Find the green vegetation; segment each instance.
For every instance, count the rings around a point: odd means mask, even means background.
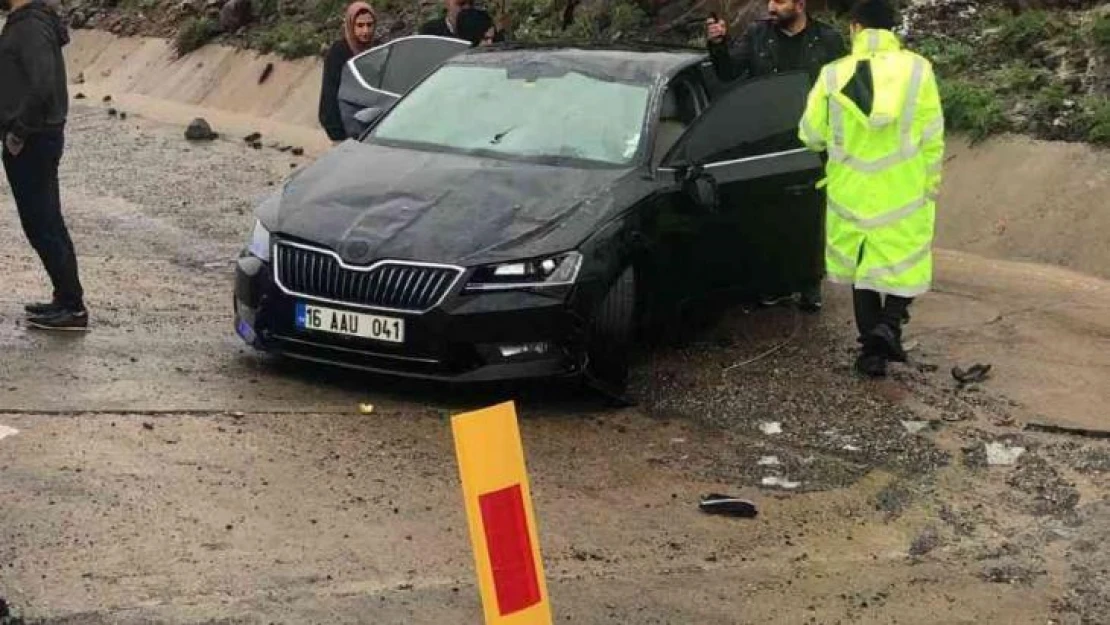
[[[1110,145],[1110,101],[1105,98],[1101,98],[1098,102],[1092,103],[1090,107],[1092,110],[1088,140],[1093,143],[1105,145]]]
[[[1009,124],[996,96],[988,89],[966,80],[940,80],[940,88],[947,126],[951,130],[963,132],[969,135],[973,141],[979,141],[989,136],[1008,129]]]
[[[1057,36],[1064,30],[1063,24],[1055,15],[1043,10],[1033,10],[1020,13],[1016,16],[1006,13],[997,13],[991,17],[998,30],[994,37],[999,45],[999,52],[1022,56],[1028,54],[1029,50],[1040,43]]]
[[[1104,56],[1110,57],[1110,13],[1103,13],[1094,20],[1090,28],[1091,39],[1094,45],[1101,51]]]
[[[272,52],[288,59],[293,59],[318,54],[323,46],[331,41],[310,24],[290,22],[282,22],[255,34],[253,41],[253,47],[264,53]]]
[[[175,50],[180,55],[184,55],[199,49],[219,34],[219,25],[215,20],[204,17],[199,18],[191,18],[184,23],[179,30],[174,41]]]

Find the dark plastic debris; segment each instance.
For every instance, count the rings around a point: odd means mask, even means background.
[[[952,369],[952,377],[962,384],[966,384],[981,383],[987,379],[992,369],[992,365],[986,364],[976,364],[966,370],[964,370],[957,366]]]
[[[759,515],[755,504],[751,501],[720,494],[711,494],[702,498],[699,507],[701,511],[708,514],[725,516],[737,518],[755,518]]]

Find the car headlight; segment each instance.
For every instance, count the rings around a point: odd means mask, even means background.
[[[576,281],[582,262],[582,255],[577,252],[570,252],[549,257],[483,266],[476,269],[466,287],[467,291],[481,291],[552,287],[571,285]]]
[[[271,249],[270,245],[271,241],[270,232],[262,225],[261,221],[256,220],[248,247],[249,253],[262,260],[268,262],[271,260]]]

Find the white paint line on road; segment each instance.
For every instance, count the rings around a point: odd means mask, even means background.
[[[8,437],[13,436],[19,433],[19,431],[13,428],[6,426],[0,425],[0,441]]]

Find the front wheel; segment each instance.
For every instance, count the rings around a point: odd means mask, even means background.
[[[622,395],[627,387],[631,358],[631,352],[636,310],[636,276],[634,268],[629,267],[618,277],[596,309],[589,323],[590,330],[587,351],[586,375],[589,382],[605,392],[615,395]]]

